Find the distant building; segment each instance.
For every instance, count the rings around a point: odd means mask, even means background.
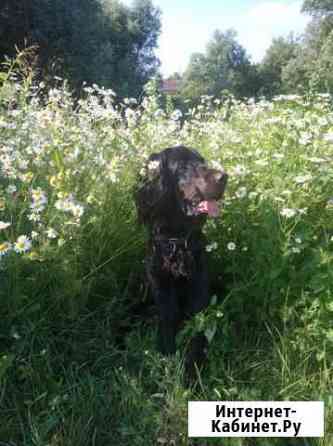
[[[162,80],[161,89],[162,92],[166,94],[172,95],[176,95],[179,91],[181,86],[181,80],[175,79],[170,79],[168,80]]]

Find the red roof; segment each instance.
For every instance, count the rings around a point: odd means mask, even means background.
[[[166,93],[177,93],[180,87],[180,81],[175,79],[170,79],[168,80],[163,80],[162,83],[161,90]]]

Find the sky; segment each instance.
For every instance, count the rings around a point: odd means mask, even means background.
[[[253,62],[259,62],[263,57],[273,38],[281,36],[286,36],[291,32],[298,34],[303,32],[310,18],[300,12],[303,1],[295,0],[153,0],[154,5],[160,7],[162,14],[162,28],[157,55],[161,61],[161,71],[163,75],[167,76],[175,72],[183,72],[188,64],[191,54],[195,52],[204,52],[206,45],[216,29],[223,31],[232,28],[237,32],[237,40],[247,51]],[[133,0],[122,0],[130,6]]]

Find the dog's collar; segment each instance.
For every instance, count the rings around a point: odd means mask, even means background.
[[[166,243],[167,244],[176,248],[180,246],[186,248],[184,249],[188,249],[189,245],[189,236],[185,237],[178,238],[172,237],[170,238],[161,236],[153,237],[153,243],[162,244]]]
[[[166,272],[176,278],[185,277],[190,277],[192,269],[193,257],[193,253],[199,248],[193,247],[193,240],[191,240],[191,244],[190,246],[188,237],[168,237],[158,236],[152,239],[152,247],[153,253],[158,253],[158,257],[160,261],[162,271]]]
[[[178,249],[182,249],[186,251],[189,250],[191,251],[196,250],[200,250],[205,244],[203,237],[202,239],[202,234],[198,237],[193,237],[194,233],[192,229],[186,236],[180,237],[169,237],[161,235],[154,235],[152,238],[152,243],[153,247],[160,246],[168,246],[174,253]]]

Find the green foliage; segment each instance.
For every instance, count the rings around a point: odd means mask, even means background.
[[[332,30],[325,40],[321,48],[319,56],[317,63],[317,68],[316,73],[318,77],[318,90],[332,92],[333,90],[333,28]]]
[[[298,40],[292,35],[290,36],[286,38],[280,37],[273,40],[271,45],[268,49],[262,62],[259,66],[259,68],[262,84],[260,92],[266,96],[271,97],[277,94],[285,92],[283,81],[284,70],[287,65],[293,66],[299,46]]]
[[[160,29],[160,11],[152,5],[151,0],[136,0],[130,8],[115,0],[34,0],[30,1],[4,0],[0,7],[0,57],[15,55],[15,44],[20,48],[33,45],[38,46],[38,62],[40,77],[51,82],[54,74],[67,78],[75,89],[81,88],[83,82],[100,84],[116,90],[122,96],[138,95],[144,85],[158,67],[158,61],[154,54]]]
[[[302,7],[302,11],[309,13],[315,16],[322,16],[330,14],[333,12],[333,5],[331,0],[304,0],[303,6]]]
[[[332,93],[333,89],[331,75],[332,69],[331,65],[332,53],[333,7],[331,0],[305,0],[302,8],[303,12],[311,14],[312,18],[303,36],[296,38],[292,36],[285,38],[274,39],[263,60],[258,66],[259,76],[259,91],[269,97],[282,93],[288,93],[325,92]]]
[[[232,29],[225,32],[216,31],[207,46],[206,54],[196,53],[192,55],[189,65],[184,73],[182,95],[187,99],[193,101],[197,100],[203,95],[210,95],[220,97],[223,91],[226,90],[238,97],[253,96],[255,91],[252,79],[254,73],[245,50],[236,40],[236,34]]]
[[[304,2],[303,11],[311,14],[313,17],[307,28],[303,38],[295,48],[292,56],[287,64],[285,64],[279,80],[282,87],[282,91],[287,92],[297,91],[302,92],[306,91],[329,92],[331,93],[333,88],[331,76],[332,67],[331,66],[332,40],[331,34],[333,29],[332,8],[331,2],[327,2],[322,0],[310,0]]]
[[[325,400],[326,432],[332,432],[333,408],[333,317],[333,232],[332,205],[333,113],[330,96],[279,96],[270,101],[240,101],[229,96],[225,102],[206,97],[182,119],[169,102],[167,110],[160,109],[155,83],[150,84],[140,106],[133,100],[116,101],[113,92],[96,86],[84,88],[85,98],[75,102],[65,85],[45,93],[43,85],[33,88],[28,69],[25,77],[11,64],[9,73],[1,73],[0,104],[0,294],[1,340],[0,363],[0,440],[25,445],[112,444],[133,445],[188,445],[186,402],[193,399],[215,400]],[[230,176],[221,218],[209,221],[205,228],[209,242],[210,272],[214,287],[211,306],[187,325],[179,337],[179,350],[174,358],[162,358],[155,349],[156,321],[148,316],[135,316],[133,306],[149,301],[143,280],[144,231],[137,223],[132,194],[138,175],[149,154],[176,143],[198,148],[214,167],[223,164]],[[184,349],[191,335],[203,329],[211,341],[206,368],[198,375],[197,389],[186,389],[182,383]],[[307,445],[332,446],[328,434],[323,440],[307,441]],[[231,439],[225,444],[244,446],[249,444],[246,439]],[[285,441],[277,439],[268,444],[283,446]],[[259,439],[255,444],[267,446],[267,439]],[[217,444],[212,438],[204,443]]]

